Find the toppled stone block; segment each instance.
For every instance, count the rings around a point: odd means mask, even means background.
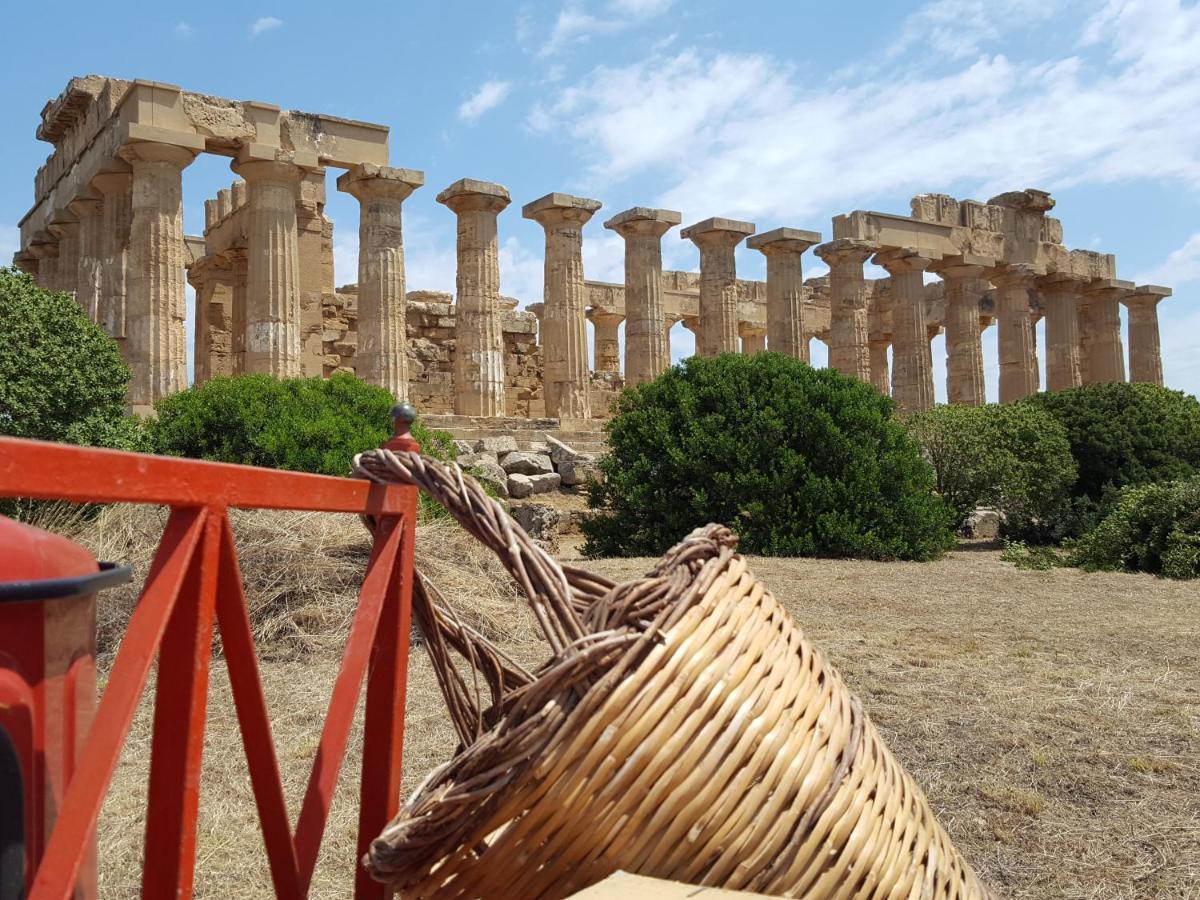
[[[528,503],[513,506],[511,510],[512,516],[531,538],[551,543],[556,541],[558,534],[558,528],[562,517],[559,511],[548,505],[537,503]]]
[[[489,463],[493,465],[499,466],[498,454],[486,452],[469,452],[464,454],[460,454],[457,459],[458,464],[465,468],[476,465]]]
[[[506,484],[509,497],[515,499],[521,499],[530,496],[533,492],[533,484],[532,480],[529,476],[521,474],[508,474]]]
[[[501,455],[519,450],[518,445],[514,437],[508,436],[491,437],[481,438],[475,442],[474,449],[477,452],[489,452]]]
[[[472,454],[477,458],[468,463],[460,460],[460,466],[493,489],[498,496],[505,498],[510,497],[509,484],[509,477],[492,456],[485,454]]]
[[[474,453],[474,445],[472,442],[464,440],[455,440],[454,445],[459,458],[461,459],[464,455]]]
[[[503,456],[500,463],[505,472],[510,474],[537,475],[554,472],[550,457],[546,455],[527,451],[515,451],[507,453]]]
[[[968,538],[978,539],[995,540],[999,538],[1002,524],[1002,516],[997,510],[986,508],[978,508],[966,517],[959,529],[961,535]]]
[[[581,461],[587,459],[586,455],[581,453],[560,440],[550,435],[546,435],[546,442],[549,446],[549,456],[554,465],[558,466],[567,461]]]
[[[601,474],[595,463],[589,460],[565,460],[558,465],[558,472],[563,486],[573,486],[582,485],[593,480],[600,480]]]
[[[556,473],[551,472],[537,475],[527,476],[530,481],[533,494],[547,493],[558,489],[561,484],[561,477]]]

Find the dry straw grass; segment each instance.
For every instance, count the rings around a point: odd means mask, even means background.
[[[1134,575],[1020,571],[1000,561],[998,552],[963,551],[930,564],[751,559],[752,568],[838,666],[902,763],[922,785],[957,845],[1002,896],[1018,898],[1200,898],[1200,586]],[[263,675],[289,801],[297,809],[367,554],[366,535],[353,517],[255,512],[234,515],[254,623],[264,656]],[[213,669],[199,839],[197,897],[272,896],[225,672],[218,660]],[[466,616],[526,664],[545,658],[525,606],[498,565],[450,523],[437,523],[418,529],[419,561]],[[137,897],[150,731],[150,692],[138,714],[101,817],[102,896]],[[412,657],[406,715],[405,782],[408,789],[453,752],[455,741],[426,655],[417,648]],[[354,732],[311,896],[347,897],[352,873],[360,732]],[[107,558],[131,560],[143,575],[163,518],[156,510],[111,509],[84,527],[84,539]],[[104,599],[105,644],[110,649],[128,612],[131,593]],[[587,564],[613,578],[637,577],[649,569],[649,560],[610,560]]]

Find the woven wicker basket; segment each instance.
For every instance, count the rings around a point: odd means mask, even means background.
[[[561,898],[621,870],[696,884],[805,898],[981,898],[990,896],[935,818],[922,791],[892,756],[850,690],[735,551],[736,537],[721,525],[699,529],[673,548],[644,579],[618,584],[555,561],[531,541],[504,510],[458,470],[413,454],[383,450],[356,458],[356,474],[379,481],[415,483],[439,500],[462,525],[497,553],[529,599],[554,655],[537,673],[526,672],[456,620],[425,578],[417,577],[413,605],[463,745],[453,759],[427,777],[371,848],[364,865],[405,898]],[[451,650],[488,683],[490,707],[472,695]]]

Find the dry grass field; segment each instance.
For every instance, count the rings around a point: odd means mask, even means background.
[[[936,564],[754,559],[753,568],[840,668],[897,755],[921,783],[954,839],[1000,896],[1019,898],[1200,898],[1200,585],[1129,575],[1020,571],[1001,561],[997,550],[965,546]],[[290,800],[299,803],[367,550],[359,525],[348,518],[254,513],[235,518],[257,632],[266,658],[263,674]],[[270,889],[228,686],[220,660],[214,661],[204,772],[197,893],[198,897],[270,897]],[[473,621],[525,662],[543,657],[529,618],[500,569],[449,525],[433,525],[419,533],[419,560]],[[99,833],[103,897],[136,897],[150,728],[149,702],[143,703],[104,809]],[[411,661],[405,761],[408,788],[452,751],[454,742],[426,656],[417,646]],[[352,878],[358,734],[339,787],[312,896],[347,897]],[[85,535],[107,558],[140,560],[158,518],[144,512],[108,511]],[[102,635],[107,649],[117,640],[132,592],[106,599]],[[589,564],[613,578],[637,577],[649,567],[649,560],[605,560]]]

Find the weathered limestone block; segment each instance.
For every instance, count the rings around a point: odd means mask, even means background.
[[[558,465],[558,472],[563,486],[576,486],[583,485],[591,481],[599,479],[600,471],[594,462],[587,460],[566,460]]]
[[[424,172],[366,164],[355,167],[338,178],[338,189],[350,194],[360,201],[358,288],[359,306],[357,375],[368,382],[385,388],[399,400],[408,399],[408,384],[405,275],[402,229],[402,202],[424,183]]]
[[[561,485],[561,477],[556,473],[551,472],[531,475],[527,476],[530,482],[532,494],[548,493],[557,490]]]
[[[512,516],[531,538],[546,543],[553,543],[557,541],[559,527],[562,516],[560,512],[549,505],[538,503],[513,505],[511,512]]]
[[[545,230],[544,303],[542,338],[545,399],[547,415],[574,418],[589,418],[591,414],[589,399],[588,359],[585,319],[586,294],[582,253],[582,228],[602,205],[599,201],[557,193],[552,193],[523,206],[523,217],[538,222]]]
[[[716,217],[708,219],[683,229],[680,234],[681,238],[692,240],[700,250],[700,332],[697,343],[697,354],[703,356],[738,351],[738,299],[735,254],[735,246],[756,230],[752,223]]]
[[[805,297],[801,258],[806,249],[821,241],[821,235],[816,232],[784,227],[752,236],[747,241],[747,247],[761,251],[766,256],[767,270],[766,297],[767,328],[766,332],[769,350],[810,362],[805,319]]]
[[[477,453],[490,453],[502,457],[507,454],[519,451],[516,439],[510,436],[483,437],[475,442],[473,450]]]
[[[498,249],[496,217],[510,202],[509,192],[502,185],[462,178],[440,193],[436,198],[457,215],[457,315],[455,369],[455,413],[462,415],[500,416],[505,414],[506,406],[503,335],[500,317]]]
[[[500,464],[506,473],[513,474],[534,475],[545,474],[554,470],[549,455],[525,451],[513,451],[505,454],[501,459]]]
[[[634,207],[617,214],[604,223],[604,227],[614,231],[625,240],[625,382],[631,386],[653,380],[670,366],[669,340],[662,326],[665,317],[662,274],[661,237],[672,227],[681,223],[681,213],[671,210]],[[616,339],[614,324],[612,338]],[[613,368],[600,371],[617,371]]]

